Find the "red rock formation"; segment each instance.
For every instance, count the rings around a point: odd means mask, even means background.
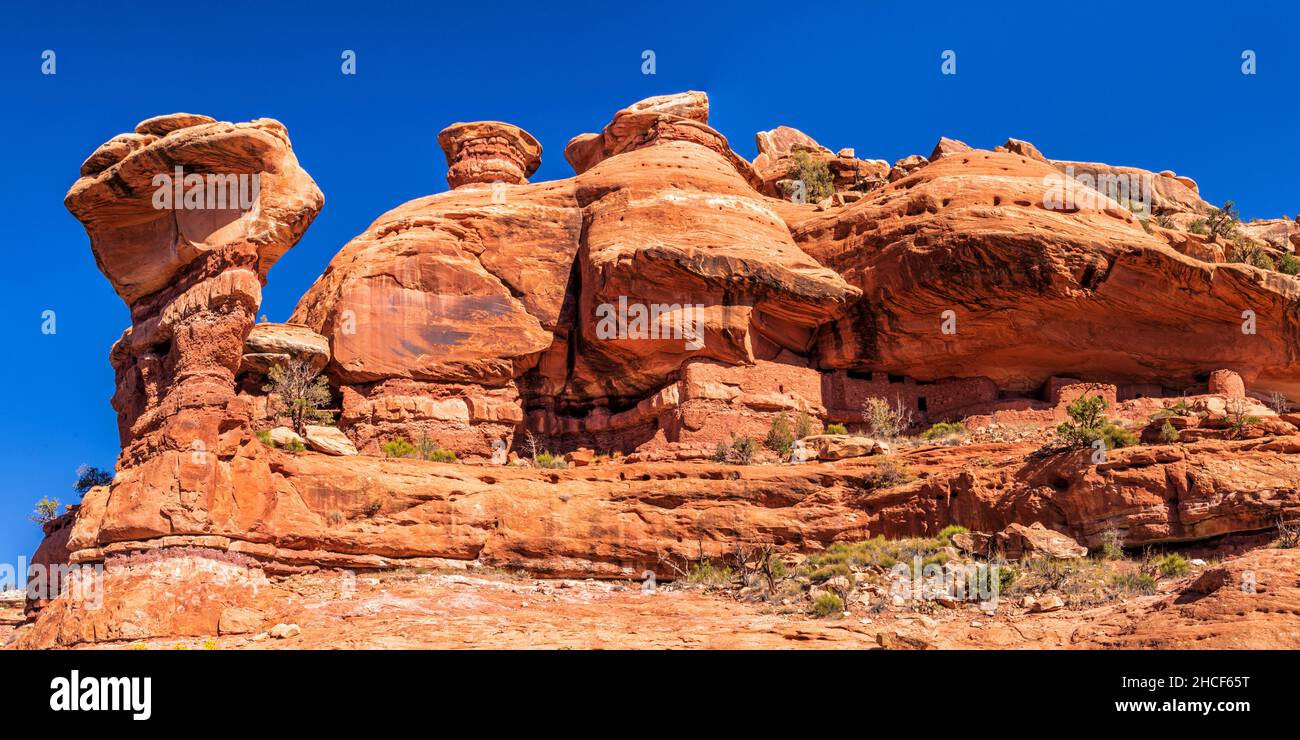
[[[1213,265],[1176,252],[1159,233],[1147,235],[1132,212],[1071,180],[1058,179],[1051,165],[1008,153],[974,151],[934,161],[855,205],[802,220],[792,233],[804,250],[863,290],[864,296],[845,317],[822,331],[818,338],[820,367],[888,371],[926,380],[970,376],[972,367],[1003,391],[1036,392],[1051,375],[1069,374],[1089,380],[1161,385],[1174,391],[1204,383],[1211,370],[1236,369],[1251,387],[1300,394],[1296,328],[1287,307],[1300,296],[1300,285],[1291,279],[1238,264]],[[1243,333],[1244,311],[1253,311],[1255,333]],[[951,311],[953,333],[944,333],[945,311]],[[1062,194],[1065,202],[1091,206],[1054,207]]]
[[[450,186],[456,188],[472,183],[490,183],[523,184],[535,172],[541,161],[541,146],[530,134],[513,125],[497,122],[455,123],[439,133],[438,140],[446,155],[448,168],[447,178]]]
[[[238,448],[252,437],[250,403],[236,394],[235,379],[260,300],[261,285],[269,268],[305,231],[323,203],[322,195],[294,157],[284,126],[267,118],[235,125],[183,113],[147,120],[136,129],[144,138],[123,150],[114,139],[94,153],[65,200],[68,209],[84,223],[99,266],[131,309],[132,324],[114,346],[109,358],[118,376],[114,400],[123,447],[114,484],[99,503],[105,525],[79,544],[205,531],[217,498],[239,477],[230,460]]]
[[[769,131],[759,132],[755,135],[758,154],[752,164],[762,182],[761,193],[773,197],[788,197],[784,183],[795,176],[796,152],[815,162],[825,162],[830,172],[837,197],[830,204],[840,205],[857,200],[864,194],[884,184],[890,168],[883,160],[862,160],[855,158],[853,149],[843,149],[835,154],[799,130],[786,126],[780,126]]]
[[[87,229],[99,265],[131,308],[132,324],[111,352],[123,449],[114,485],[87,495],[67,540],[70,561],[95,564],[141,551],[185,560],[184,546],[252,556],[238,568],[384,567],[471,561],[555,575],[629,577],[664,568],[662,557],[730,552],[743,543],[811,550],[833,540],[933,532],[954,521],[988,533],[1035,521],[1092,545],[1106,529],[1121,529],[1130,544],[1188,540],[1268,527],[1300,506],[1295,426],[1274,415],[1227,440],[1223,396],[1204,398],[1204,419],[1179,423],[1186,441],[1115,451],[1099,466],[1075,453],[1033,457],[1034,443],[931,448],[907,454],[917,480],[879,492],[868,483],[874,462],[752,467],[639,463],[554,471],[379,459],[380,445],[396,437],[429,440],[479,463],[504,439],[519,453],[530,433],[553,452],[589,448],[573,459],[596,464],[594,452],[698,460],[732,433],[761,437],[779,413],[857,424],[867,398],[887,398],[909,407],[921,422],[1008,413],[1046,427],[1081,393],[1103,394],[1123,418],[1143,419],[1163,406],[1144,397],[1184,392],[1300,394],[1300,334],[1293,314],[1300,287],[1291,277],[1199,259],[1186,234],[1144,227],[1126,207],[1069,177],[1024,141],[991,153],[943,139],[932,157],[902,159],[875,190],[819,208],[766,195],[769,181],[708,126],[707,96],[690,93],[644,100],[618,112],[601,133],[575,137],[564,153],[579,174],[563,181],[528,183],[541,149],[529,134],[502,122],[456,124],[441,133],[453,190],[408,202],[383,215],[339,251],[285,325],[253,325],[265,272],[302,234],[322,204],[321,194],[295,160],[283,127],[269,119],[232,125],[182,113],[150,120],[92,153],[66,202]],[[339,426],[362,455],[294,454],[262,445],[252,433],[267,415],[259,374],[290,355],[321,363],[340,404]],[[198,208],[157,208],[155,175],[196,172],[257,176],[257,195],[207,208],[217,184],[199,180]],[[1155,208],[1190,215],[1203,205],[1193,188],[1173,177],[1157,177]],[[759,141],[767,162],[815,142],[778,129]],[[118,580],[129,593],[151,576],[146,563],[128,560]],[[43,640],[75,641],[88,633],[53,618]],[[213,603],[237,605],[244,593],[214,590]],[[208,629],[220,616],[206,612],[186,629]],[[188,204],[186,187],[166,191]]]

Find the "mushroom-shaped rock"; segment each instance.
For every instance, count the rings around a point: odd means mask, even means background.
[[[523,184],[537,169],[541,162],[542,147],[534,137],[526,131],[511,124],[493,121],[455,123],[440,132],[438,141],[444,152],[448,166],[447,181],[453,189],[469,184],[502,182],[509,184]]]
[[[708,107],[707,95],[697,90],[677,94],[653,97],[635,103],[617,112],[600,134],[581,134],[572,138],[565,148],[565,158],[579,175],[615,155],[671,141],[687,141],[703,145],[724,156],[751,186],[758,187],[761,182],[750,163],[732,151],[726,138],[707,125]]]
[[[261,286],[271,265],[300,238],[322,206],[324,196],[297,161],[283,125],[269,119],[230,124],[191,114],[173,114],[143,121],[135,133],[117,135],[93,154],[65,198],[65,205],[85,226],[98,266],[131,310],[132,323],[109,355],[119,383],[113,399],[123,445],[138,451],[125,454],[124,470],[152,455],[156,439],[178,440],[191,449],[217,450],[218,428],[232,429],[242,423],[232,405],[236,377],[261,297]],[[159,512],[140,507],[129,516],[147,518]],[[206,490],[207,482],[186,481],[192,491]],[[155,456],[152,461],[164,466],[172,462]],[[161,525],[155,519],[139,531]]]
[[[147,120],[137,127],[137,134],[120,134],[96,150],[82,167],[83,176],[70,188],[64,205],[84,224],[99,266],[123,300],[133,307],[145,297],[165,290],[185,290],[181,279],[188,266],[208,256],[252,270],[262,279],[277,259],[301,237],[323,205],[323,196],[312,179],[298,164],[283,126],[270,118],[243,123],[214,122],[191,114],[175,114]],[[214,265],[193,272],[195,278],[212,276]],[[179,127],[178,116],[189,124]]]

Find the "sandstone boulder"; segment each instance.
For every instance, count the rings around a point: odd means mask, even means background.
[[[1245,398],[1245,386],[1241,377],[1238,373],[1230,370],[1216,370],[1210,373],[1208,384],[1209,393],[1222,395],[1231,398]]]
[[[218,626],[218,634],[224,635],[233,634],[247,634],[259,632],[264,618],[262,613],[256,610],[244,607],[231,607],[224,610],[220,616]]]
[[[330,358],[330,347],[327,339],[305,326],[292,324],[259,323],[253,327],[245,341],[240,371],[264,374],[274,365],[286,363],[292,358],[299,358],[307,361],[312,368],[318,371],[324,368]]]
[[[910,155],[896,161],[888,174],[888,181],[893,182],[909,175],[929,163],[928,159],[920,155]]]
[[[293,430],[287,427],[280,426],[270,430],[270,438],[272,443],[278,447],[285,447],[295,445],[305,445],[305,440]]]
[[[305,425],[305,439],[307,446],[316,451],[331,455],[342,456],[358,455],[358,451],[350,439],[341,431],[334,426]]]
[[[1041,161],[1046,162],[1047,160],[1037,148],[1030,142],[1013,138],[1009,138],[1003,146],[1009,152]]]
[[[1012,523],[994,536],[994,548],[1009,558],[1016,559],[1023,557],[1042,556],[1058,559],[1073,559],[1085,557],[1088,552],[1087,548],[1079,544],[1067,535],[1046,528],[1040,523],[1036,522],[1028,526],[1018,523]]]
[[[1185,587],[1184,592],[1203,596],[1212,594],[1232,582],[1232,574],[1227,568],[1212,568],[1204,571]]]
[[[946,137],[941,137],[934,148],[929,158],[931,162],[957,154],[968,152],[973,150],[970,146],[964,142]]]
[[[824,434],[805,437],[802,441],[814,452],[817,459],[827,461],[881,454],[890,454],[891,447],[888,442],[864,436],[850,435],[829,435]]]

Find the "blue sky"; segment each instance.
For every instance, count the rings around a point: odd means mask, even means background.
[[[0,436],[0,564],[31,555],[40,533],[25,517],[42,494],[73,502],[73,472],[83,462],[111,469],[118,447],[107,350],[129,322],[127,310],[95,267],[84,231],[61,204],[84,158],[101,142],[152,115],[186,110],[236,122],[266,116],[286,123],[300,161],[325,192],[326,206],[306,235],[271,271],[261,313],[282,321],[336,251],[382,212],[411,198],[447,189],[436,132],[454,121],[498,119],[525,127],[545,146],[537,180],[571,176],[561,148],[573,134],[598,130],[618,108],[650,95],[698,88],[710,93],[713,123],[746,158],[755,155],[753,133],[782,124],[797,126],[830,148],[854,147],[859,157],[893,159],[930,150],[941,134],[987,149],[1013,136],[1034,142],[1048,157],[1127,164],[1190,175],[1210,201],[1235,200],[1247,218],[1300,213],[1300,94],[1300,47],[1292,39],[1300,14],[1292,2],[1231,3],[1197,9],[1186,4],[1003,2],[996,8],[966,2],[670,3],[404,3],[319,1],[312,3],[151,3],[53,2],[10,4],[0,18],[0,77],[6,162],[0,171],[5,216],[0,314],[8,354],[0,364],[5,416]],[[343,49],[357,51],[357,76],[339,74]],[[940,75],[941,53],[949,48],[957,53],[957,75]],[[1258,75],[1241,74],[1241,53],[1256,51]],[[57,53],[57,75],[41,75],[41,52]],[[41,312],[57,312],[57,334],[41,334]],[[641,53],[656,53],[656,75],[643,75]]]

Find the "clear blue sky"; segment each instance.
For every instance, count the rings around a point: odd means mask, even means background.
[[[570,176],[561,148],[573,134],[598,130],[619,107],[653,94],[700,88],[711,96],[712,122],[746,158],[755,155],[753,133],[782,123],[800,128],[830,148],[855,147],[859,157],[888,159],[928,152],[941,134],[987,149],[1012,136],[1032,141],[1049,157],[1134,165],[1193,176],[1211,202],[1234,198],[1247,218],[1293,216],[1300,210],[1300,46],[1293,41],[1300,15],[1293,3],[1085,3],[853,2],[533,3],[318,2],[167,3],[31,2],[7,4],[0,17],[0,89],[3,93],[4,288],[0,297],[6,355],[0,366],[5,418],[0,434],[0,563],[32,553],[40,534],[25,517],[43,494],[70,501],[74,469],[83,462],[111,468],[118,450],[108,349],[128,323],[127,311],[95,266],[84,231],[61,205],[82,161],[99,143],[152,115],[188,110],[235,122],[268,116],[286,123],[300,161],[325,192],[326,206],[303,240],[271,270],[262,313],[282,321],[334,253],[380,213],[408,199],[447,188],[435,134],[450,122],[497,118],[529,129],[545,146],[538,180]],[[340,75],[342,49],[358,52],[358,75]],[[943,50],[957,52],[957,76],[939,75]],[[41,334],[41,311],[57,311],[57,335]],[[1240,74],[1244,49],[1257,52],[1258,75]],[[44,49],[57,52],[57,75],[39,73]],[[657,54],[657,75],[641,74],[641,52]]]

